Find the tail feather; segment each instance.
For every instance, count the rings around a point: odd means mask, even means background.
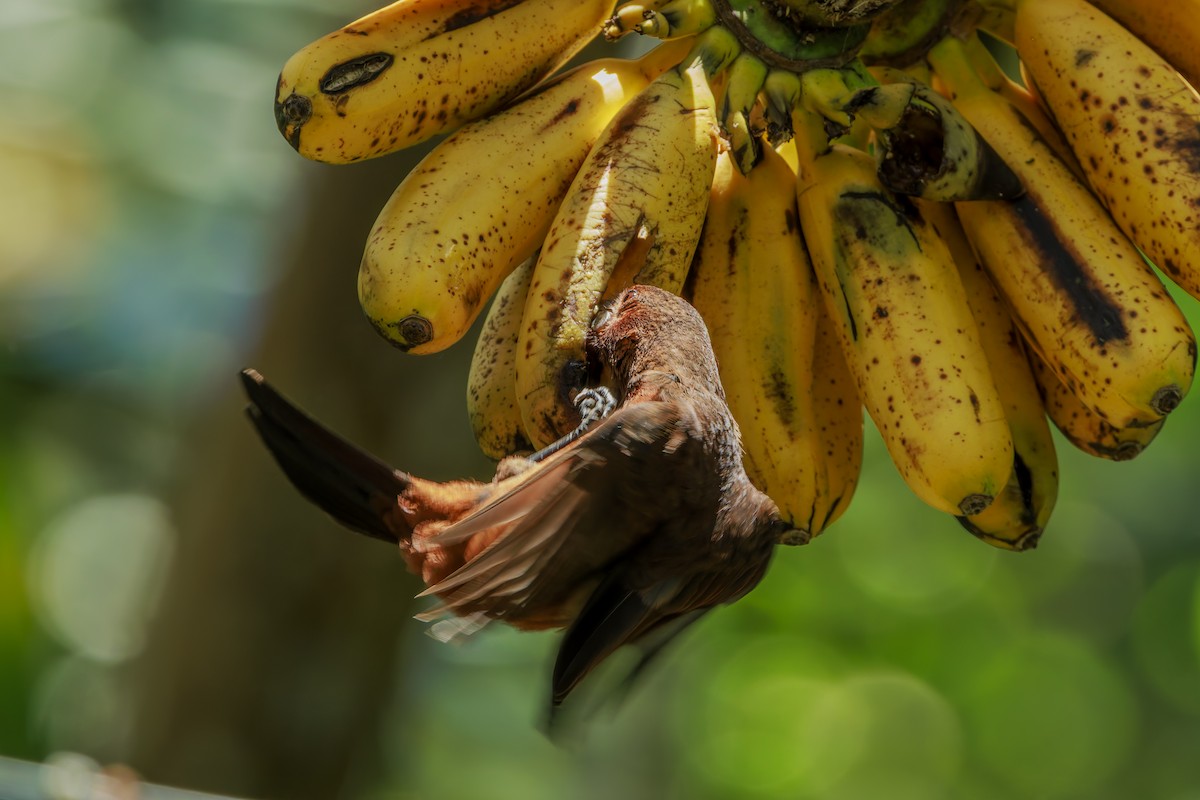
[[[240,374],[249,403],[246,410],[264,442],[288,478],[301,493],[343,525],[359,533],[391,543],[399,542],[398,534],[387,524],[389,511],[395,508],[397,496],[407,488],[410,478],[404,473],[393,469],[328,430],[292,404],[266,382],[257,371],[246,369]]]

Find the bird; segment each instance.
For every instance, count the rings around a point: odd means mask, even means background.
[[[297,490],[347,528],[394,544],[439,605],[417,617],[428,621],[447,620],[469,633],[495,620],[521,630],[564,629],[550,678],[550,716],[589,673],[622,646],[633,645],[643,652],[625,681],[630,682],[668,642],[709,610],[743,597],[764,578],[778,539],[791,530],[770,498],[752,485],[743,468],[740,435],[725,398],[704,320],[684,299],[654,286],[633,285],[599,306],[585,337],[585,358],[596,385],[579,393],[574,402],[584,410],[581,427],[541,452],[502,459],[492,480],[429,481],[393,468],[329,431],[293,405],[252,369],[242,371],[248,414],[270,452]]]

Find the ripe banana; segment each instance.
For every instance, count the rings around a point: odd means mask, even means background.
[[[1013,441],[1012,472],[1004,489],[986,509],[974,516],[957,516],[961,525],[981,540],[1006,549],[1025,550],[1037,545],[1056,501],[1058,485],[1058,466],[1053,440],[1037,385],[1032,374],[1022,338],[1002,297],[978,261],[951,204],[918,202],[920,209],[932,222],[947,245],[958,268],[970,311],[978,326],[981,344],[1000,396]]]
[[[678,293],[684,281],[703,222],[717,154],[718,135],[714,97],[708,80],[738,54],[736,40],[716,25],[698,36],[692,53],[679,66],[669,69],[623,107],[600,135],[572,183],[554,219],[537,264],[525,308],[518,348],[517,387],[525,428],[539,448],[572,430],[579,420],[569,398],[583,378],[585,334],[600,299],[614,272],[640,283],[651,283]]]
[[[1165,418],[1150,423],[1118,428],[1106,421],[1084,404],[1053,372],[1035,353],[1030,353],[1030,359],[1047,414],[1067,440],[1080,450],[1094,456],[1115,461],[1125,461],[1135,458],[1147,447],[1164,425]]]
[[[839,341],[835,323],[822,301],[819,305],[813,367],[812,407],[818,436],[824,447],[821,456],[831,499],[823,524],[813,526],[819,529],[813,535],[830,526],[847,510],[859,480],[862,463],[864,429],[862,401]]]
[[[744,177],[726,150],[718,158],[704,227],[689,277],[693,304],[707,323],[728,403],[742,433],[744,467],[754,484],[772,498],[793,529],[787,543],[802,544],[822,530],[830,509],[839,504],[843,487],[829,485],[813,401],[813,360],[819,293],[798,227],[794,193],[795,175],[782,156],[766,146],[760,162]]]
[[[1003,405],[995,387],[961,283],[945,243],[909,199],[889,193],[879,182],[872,157],[841,145],[828,145],[821,121],[814,115],[799,111],[794,122],[799,160],[797,194],[802,228],[829,314],[833,317],[845,355],[864,402],[905,481],[924,502],[953,515],[974,515],[983,511],[1002,490],[1013,468],[1013,448]]]
[[[1028,339],[1061,379],[1091,408],[1116,427],[1153,422],[1174,409],[1192,385],[1196,344],[1185,319],[1160,282],[1091,193],[1064,166],[1015,108],[981,82],[970,67],[960,41],[947,37],[928,54],[939,80],[946,86],[955,104],[1022,178],[1028,194],[1012,202],[958,203],[959,215],[975,249],[1008,302]]]
[[[1115,21],[1084,0],[1021,0],[1017,6],[1016,39],[1023,61],[1045,102],[1074,150],[1094,190],[1123,231],[1160,268],[1191,295],[1200,297],[1200,157],[1200,97],[1160,55]]]
[[[1046,112],[1038,97],[1031,92],[1028,87],[1013,80],[1005,73],[978,35],[971,34],[962,42],[967,55],[975,69],[978,76],[989,88],[999,94],[1020,112],[1027,122],[1033,126],[1045,142],[1081,182],[1086,182],[1083,170],[1066,140]]]
[[[282,135],[303,157],[331,163],[347,163],[390,153],[490,113],[562,65],[596,34],[613,7],[614,0],[399,0],[307,45],[287,61],[276,84],[275,117]]]
[[[431,151],[407,176],[381,211],[368,238],[359,273],[358,290],[362,308],[380,335],[404,351],[420,354],[437,352],[453,344],[467,331],[503,278],[541,246],[559,205],[586,155],[605,126],[626,102],[689,52],[687,41],[661,45],[639,60],[604,59],[590,62],[543,86],[502,112],[466,125]]]
[[[1175,0],[1152,2],[1145,0],[1089,0],[1092,4],[1117,21],[1153,48],[1195,86],[1200,83],[1200,0]]]
[[[533,449],[522,426],[515,385],[515,369],[517,338],[524,306],[536,261],[536,255],[526,260],[501,283],[486,317],[472,357],[467,386],[467,407],[472,430],[482,452],[489,457],[498,460],[519,451]]]

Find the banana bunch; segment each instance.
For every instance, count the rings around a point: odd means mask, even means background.
[[[1162,277],[1200,298],[1200,102],[1188,81],[1200,79],[1200,0],[673,0],[400,0],[303,48],[285,64],[274,98],[279,131],[305,157],[339,164],[378,156],[448,133],[395,190],[371,229],[360,266],[357,291],[367,318],[385,339],[410,354],[433,353],[455,344],[484,315],[468,379],[469,422],[484,453],[496,459],[549,444],[581,424],[574,398],[594,375],[583,343],[600,303],[633,283],[653,284],[688,298],[707,322],[727,398],[741,430],[747,475],[773,498],[794,529],[785,544],[801,544],[822,533],[845,511],[855,490],[862,462],[864,411],[878,430],[900,475],[918,497],[991,545],[1017,551],[1034,547],[1050,520],[1060,482],[1056,442],[1114,461],[1130,460],[1148,446],[1192,386],[1196,354],[1195,337]],[[559,73],[559,68],[598,34],[610,42],[634,35],[660,41],[639,58],[602,58]],[[993,55],[1016,54],[1021,72],[1006,74]]]

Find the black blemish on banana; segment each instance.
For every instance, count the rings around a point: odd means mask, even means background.
[[[1030,247],[1042,253],[1041,261],[1049,277],[1070,303],[1075,320],[1090,332],[1096,345],[1101,346],[1113,341],[1124,341],[1130,337],[1124,321],[1121,306],[1097,284],[1085,258],[1065,243],[1052,223],[1035,203],[1026,196],[1012,202],[1012,207],[1021,224],[1021,231]]]
[[[946,110],[936,101],[921,102],[925,93],[917,93],[893,127],[879,131],[884,154],[879,167],[879,178],[888,189],[901,194],[942,201],[1015,199],[1025,192],[1020,179],[987,142],[958,114]],[[949,154],[948,136],[966,137],[968,158],[956,158]]]
[[[438,35],[471,25],[482,20],[495,15],[519,4],[522,0],[493,0],[493,2],[482,2],[472,6],[464,8],[448,18],[441,31],[433,35]]]
[[[1014,449],[1014,476],[1020,493],[1022,510],[1019,521],[1025,524],[1033,524],[1036,519],[1036,512],[1034,508],[1033,488],[1033,478],[1031,470],[1021,457],[1019,452]]]
[[[360,56],[333,66],[323,75],[318,84],[321,92],[325,94],[336,95],[369,83],[384,73],[394,62],[393,54],[380,52]]]

